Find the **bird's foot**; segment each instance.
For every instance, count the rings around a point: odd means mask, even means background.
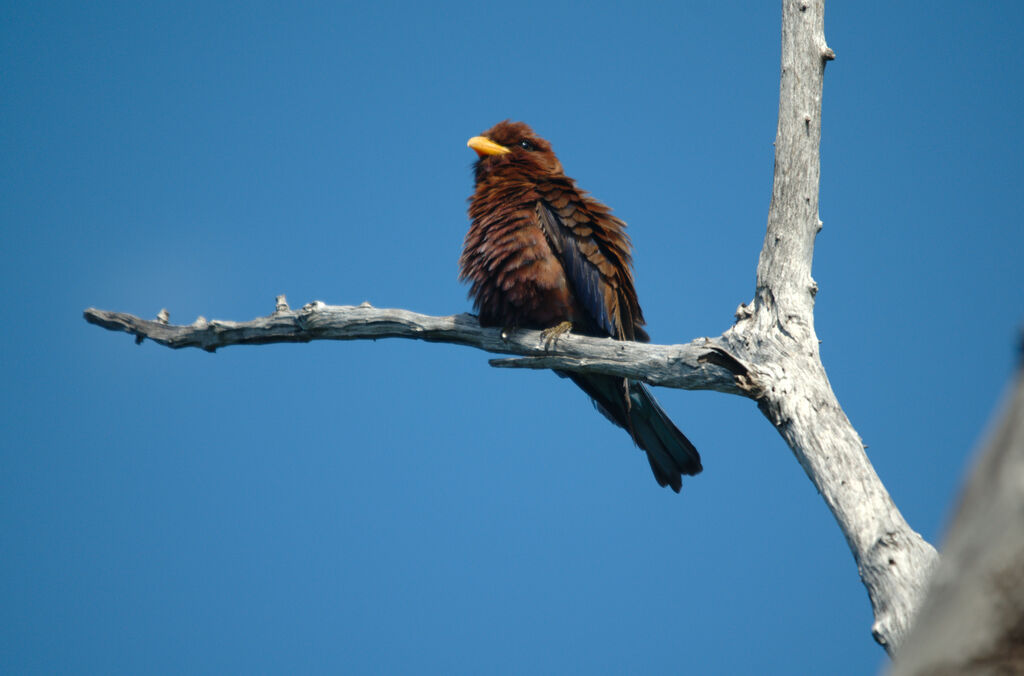
[[[500,336],[503,341],[508,341],[512,333],[516,330],[515,326],[506,326],[501,329]]]
[[[572,328],[572,323],[568,321],[564,321],[559,324],[542,331],[541,336],[545,349],[549,349],[556,344],[559,338],[563,335],[571,332]]]

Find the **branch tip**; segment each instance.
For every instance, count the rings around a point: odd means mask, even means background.
[[[162,324],[167,325],[169,322],[169,313],[167,309],[163,307],[157,316],[157,321]]]
[[[285,294],[281,294],[276,296],[275,303],[275,313],[279,313],[288,312],[290,309]]]

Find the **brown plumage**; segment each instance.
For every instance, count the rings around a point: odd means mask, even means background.
[[[630,243],[623,222],[611,214],[610,209],[577,188],[574,180],[566,176],[550,145],[523,123],[504,121],[468,142],[480,157],[474,166],[476,187],[468,209],[472,222],[460,261],[460,279],[471,283],[470,293],[483,326],[548,329],[568,321],[577,332],[623,340],[648,341],[633,282]],[[646,451],[657,482],[680,491],[682,474],[696,474],[702,470],[697,450],[673,424],[642,383],[609,376],[560,373],[582,388],[606,417],[629,432],[637,445]]]

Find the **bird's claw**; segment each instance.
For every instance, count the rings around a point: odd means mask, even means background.
[[[568,321],[564,321],[557,325],[541,331],[541,336],[545,349],[550,349],[562,335],[571,333],[572,327],[572,323]]]

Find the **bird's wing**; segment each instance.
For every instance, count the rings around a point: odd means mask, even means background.
[[[647,335],[641,327],[644,322],[634,288],[630,266],[629,241],[622,221],[612,216],[607,208],[591,199],[582,197],[572,187],[551,183],[540,188],[541,200],[536,204],[538,221],[561,261],[578,303],[584,308],[595,325],[612,338],[647,341]]]

